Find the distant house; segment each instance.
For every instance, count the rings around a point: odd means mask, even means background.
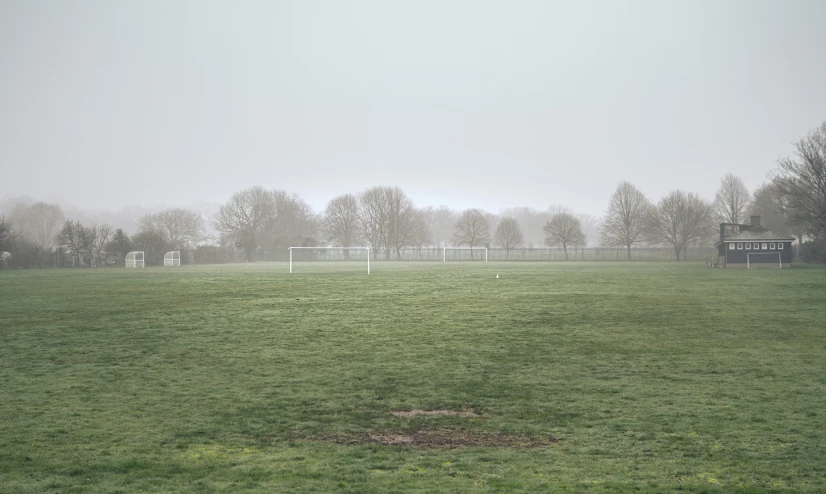
[[[762,267],[773,268],[791,268],[793,254],[792,249],[792,243],[795,238],[773,232],[761,226],[760,216],[751,216],[751,225],[720,223],[720,240],[716,243],[718,258],[717,267],[746,268],[758,268]]]

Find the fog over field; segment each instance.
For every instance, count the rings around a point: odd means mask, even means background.
[[[790,155],[794,141],[822,123],[826,108],[826,64],[820,63],[826,50],[826,3],[821,1],[561,2],[394,2],[372,1],[330,2],[121,2],[0,0],[0,204],[24,198],[60,204],[68,216],[103,220],[129,230],[142,214],[171,207],[186,207],[210,215],[235,192],[256,185],[297,194],[318,212],[334,197],[379,185],[401,186],[418,207],[445,205],[457,210],[474,207],[495,213],[518,206],[542,209],[556,203],[584,215],[602,216],[617,183],[628,180],[654,201],[679,187],[711,201],[723,174],[736,174],[751,191],[766,180],[778,158]]]

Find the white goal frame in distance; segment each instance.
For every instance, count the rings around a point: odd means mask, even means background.
[[[125,260],[125,267],[130,268],[145,268],[145,260],[144,251],[133,251],[126,254]]]
[[[365,250],[367,254],[367,274],[370,274],[370,247],[289,247],[289,273],[292,275],[293,271],[292,267],[293,263],[292,255],[293,249],[318,250]]]
[[[750,269],[750,256],[753,255],[771,255],[776,254],[778,257],[778,263],[777,267],[778,269],[782,269],[782,260],[781,253],[779,252],[769,252],[761,253],[754,252],[750,253],[747,253],[747,269]]]
[[[480,250],[484,249],[485,256],[484,258],[484,262],[488,262],[488,247],[452,247],[448,249],[455,250]],[[446,262],[446,255],[447,247],[443,247],[443,262]]]
[[[170,251],[164,254],[164,266],[180,266],[180,251]]]

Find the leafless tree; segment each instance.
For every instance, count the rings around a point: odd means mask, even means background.
[[[323,214],[323,227],[326,237],[331,243],[345,247],[355,246],[359,241],[361,237],[361,224],[359,220],[359,202],[357,197],[352,194],[344,194],[329,201]],[[345,259],[349,259],[349,251],[345,249],[344,253]]]
[[[795,151],[792,157],[783,158],[778,161],[778,168],[773,175],[773,182],[782,208],[792,222],[799,224],[813,236],[820,239],[826,239],[826,120],[821,126],[809,132],[807,136],[800,139],[794,144]]]
[[[550,220],[551,215],[547,212],[532,208],[526,207],[516,207],[502,210],[500,214],[504,217],[511,217],[517,220],[524,237],[524,243],[530,249],[536,245],[544,245],[544,237],[543,228],[546,222]]]
[[[102,258],[102,253],[105,249],[105,247],[111,238],[114,232],[113,227],[107,224],[102,224],[98,225],[94,225],[90,228],[93,232],[92,238],[93,244],[92,249],[98,261],[98,265],[100,265]]]
[[[88,266],[91,266],[94,248],[96,233],[93,229],[86,227],[78,221],[67,220],[60,231],[55,238],[55,243],[60,246],[68,249],[74,255],[84,262],[88,260]]]
[[[35,237],[31,239],[45,250],[49,250],[53,244],[54,237],[64,220],[63,212],[59,205],[53,204],[48,204],[43,202],[39,202],[31,205],[28,209],[28,214],[32,224],[32,230]]]
[[[274,210],[267,225],[266,244],[272,247],[307,246],[318,245],[318,237],[321,221],[309,204],[297,195],[288,193],[282,190],[272,190]]]
[[[409,244],[417,249],[421,260],[422,256],[422,249],[432,243],[432,235],[425,213],[418,209],[414,214],[409,236]]]
[[[485,246],[490,240],[490,227],[483,210],[475,208],[465,210],[461,213],[456,224],[453,240],[458,245],[467,245],[472,248],[476,246]],[[473,251],[471,250],[471,258],[473,258]]]
[[[233,242],[240,241],[246,252],[247,261],[253,261],[253,253],[258,245],[258,238],[272,219],[275,209],[273,194],[259,185],[251,188],[235,193],[227,203],[220,206],[214,222],[214,227],[225,239]]]
[[[373,258],[376,259],[381,248],[388,229],[386,214],[386,210],[384,206],[384,194],[381,187],[373,187],[366,190],[359,195],[359,220],[364,237],[367,241],[373,253]]]
[[[755,189],[751,203],[751,209],[750,213],[761,217],[761,226],[779,234],[788,234],[792,232],[792,228],[785,217],[775,188],[771,183],[765,183]]]
[[[548,245],[555,246],[562,246],[567,261],[569,259],[568,250],[568,246],[574,246],[585,245],[587,239],[581,228],[581,222],[574,214],[568,211],[562,211],[554,214],[548,222],[544,225],[543,231],[545,234],[545,241]]]
[[[506,255],[509,259],[509,251],[519,247],[524,243],[524,238],[516,219],[509,217],[503,217],[500,221],[496,228],[494,237],[497,244],[506,249]]]
[[[138,222],[141,231],[155,230],[163,237],[170,248],[179,250],[191,247],[203,239],[204,223],[201,214],[182,208],[173,208],[156,213],[143,215]]]
[[[428,222],[429,228],[432,234],[432,238],[433,244],[439,247],[447,247],[455,231],[455,225],[458,218],[457,212],[445,205],[442,205],[437,208],[428,207],[423,210]]]
[[[751,195],[742,180],[738,177],[732,174],[726,174],[721,181],[720,186],[716,194],[713,206],[714,212],[718,222],[725,223],[741,224],[745,222],[751,206]]]
[[[621,182],[611,197],[603,224],[600,239],[603,245],[610,246],[623,247],[627,248],[627,259],[631,261],[631,250],[634,245],[644,240],[646,219],[652,206],[645,195],[628,182]]]
[[[385,191],[385,202],[388,212],[387,216],[388,220],[388,235],[386,239],[385,252],[386,258],[390,258],[390,250],[394,249],[397,255],[397,259],[401,259],[401,249],[410,243],[410,237],[415,223],[416,213],[415,207],[411,199],[398,187],[388,187]]]
[[[415,209],[411,199],[398,187],[377,186],[366,190],[359,196],[360,220],[363,234],[373,250],[374,259],[377,255],[379,249],[383,249],[386,259],[390,258],[394,249],[400,259],[400,249],[408,244],[408,237],[412,228]]]
[[[691,243],[708,236],[713,227],[713,209],[712,205],[695,194],[677,190],[672,192],[658,202],[656,206],[651,208],[646,223],[646,231],[650,242],[665,242],[674,248],[677,261],[679,261],[683,252],[687,253],[687,248]]]

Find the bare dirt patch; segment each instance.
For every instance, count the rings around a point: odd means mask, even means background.
[[[443,410],[425,410],[415,409],[408,411],[397,411],[389,412],[393,415],[399,417],[410,418],[418,416],[447,416],[470,417],[477,417],[481,416],[472,410],[463,411]]]
[[[547,447],[557,442],[556,438],[510,434],[477,433],[449,428],[438,428],[434,429],[421,429],[411,432],[399,432],[389,431],[378,433],[369,433],[363,436],[326,436],[321,439],[328,442],[351,445],[371,443],[393,446],[408,446],[425,449],[450,449],[466,447],[489,447],[523,449]]]

